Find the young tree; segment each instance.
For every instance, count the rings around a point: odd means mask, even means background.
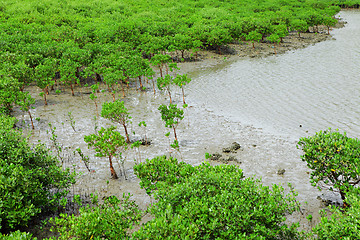
[[[325,131],[321,131],[312,136],[300,139],[297,146],[302,149],[304,153],[301,157],[302,161],[306,162],[308,167],[313,170],[310,176],[311,182],[314,186],[318,185],[319,188],[320,183],[325,183],[326,185],[330,185],[330,190],[337,189],[340,193],[342,199],[344,200],[348,191],[360,182],[360,139],[346,137],[346,133],[342,134],[340,132],[329,130]]]
[[[181,88],[183,97],[183,104],[186,104],[185,100],[184,87],[187,84],[191,82],[191,78],[189,78],[186,74],[184,75],[177,75],[174,79],[173,81],[174,83],[175,84]]]
[[[150,61],[152,65],[158,67],[160,72],[160,76],[162,79],[163,75],[163,71],[165,67],[166,69],[167,64],[168,64],[172,61],[170,56],[169,55],[157,54],[153,56]]]
[[[93,134],[85,136],[84,140],[88,145],[89,148],[92,147],[94,148],[96,152],[95,156],[100,157],[108,157],[110,166],[111,175],[113,179],[119,179],[114,169],[112,161],[114,157],[121,157],[122,152],[118,152],[122,149],[126,150],[127,145],[123,136],[119,132],[115,131],[116,127],[113,126],[106,129],[102,127],[97,134]]]
[[[161,77],[157,79],[157,85],[160,91],[161,90],[166,89],[166,90],[168,93],[170,101],[170,105],[172,103],[171,92],[171,86],[174,82],[174,78],[168,74],[166,74],[165,77]]]
[[[117,123],[121,124],[124,128],[125,133],[126,137],[126,143],[130,143],[129,135],[127,129],[127,124],[130,123],[131,116],[128,110],[125,106],[123,101],[119,100],[114,101],[116,102],[107,102],[103,103],[101,112],[101,116],[110,120]]]
[[[279,24],[281,25],[276,25],[272,28],[274,28],[274,33],[278,35],[280,39],[280,42],[283,43],[283,38],[287,36],[289,33],[287,29],[287,26],[283,24]]]
[[[176,108],[178,107],[174,104],[170,104],[169,106],[164,105],[160,105],[159,110],[160,111],[162,120],[165,122],[165,126],[169,128],[172,128],[174,132],[175,141],[178,142],[176,131],[176,129],[181,120],[184,118],[184,113],[182,109]]]
[[[35,69],[35,77],[37,85],[43,91],[40,95],[44,97],[45,106],[46,104],[47,106],[47,101],[46,96],[48,95],[49,91],[49,86],[51,86],[55,83],[53,80],[55,76],[56,70],[56,64],[55,60],[51,59],[45,59],[43,63],[36,66]]]
[[[323,19],[323,23],[327,28],[328,32],[328,36],[330,33],[330,27],[334,27],[338,21],[332,17],[330,16],[325,16]]]
[[[35,99],[31,97],[30,93],[26,91],[21,91],[18,96],[17,105],[19,105],[21,110],[28,113],[30,118],[32,129],[35,129],[32,116],[30,111],[31,107],[35,102]]]
[[[252,31],[248,33],[245,38],[246,38],[247,41],[251,41],[252,43],[252,47],[255,48],[254,42],[259,42],[262,38],[262,37],[261,33],[260,33],[256,31]]]
[[[93,84],[91,87],[92,92],[89,97],[93,102],[94,100],[94,102],[96,109],[96,113],[98,117],[98,110],[97,97],[98,99],[97,94],[98,89],[99,91],[99,83],[95,83],[97,84]]]
[[[278,35],[275,33],[272,34],[268,37],[267,38],[270,42],[274,43],[274,53],[277,54],[276,50],[276,46],[277,42],[279,44],[281,40],[279,36],[280,35]]]
[[[305,32],[309,29],[309,26],[307,22],[301,19],[293,19],[291,22],[291,29],[299,32],[298,33],[299,38],[301,37],[300,34],[300,33]]]

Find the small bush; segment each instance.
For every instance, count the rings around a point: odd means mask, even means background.
[[[343,200],[345,199],[346,192],[355,185],[360,182],[360,142],[358,139],[346,137],[346,133],[342,134],[337,131],[333,131],[330,129],[327,131],[321,131],[312,136],[300,139],[297,146],[302,149],[304,153],[301,157],[302,160],[306,162],[308,167],[313,170],[310,175],[311,183],[315,186],[324,183],[330,186],[330,190],[337,189],[340,193]]]

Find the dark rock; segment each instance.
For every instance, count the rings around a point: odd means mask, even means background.
[[[213,155],[212,153],[210,160],[217,161],[222,157],[222,155],[218,153],[214,153]]]
[[[285,169],[279,169],[277,173],[279,175],[284,175],[285,171]]]
[[[236,143],[238,142],[233,142],[231,147],[232,151],[236,151],[240,149],[241,148],[240,144]]]
[[[235,156],[230,156],[225,160],[228,162],[233,161],[237,161],[237,158],[233,157]]]
[[[240,144],[236,143],[238,142],[233,142],[231,146],[229,147],[224,148],[223,147],[222,152],[227,153],[237,153],[235,152],[241,148]]]
[[[143,145],[147,146],[151,145],[151,140],[147,139],[146,140],[144,139],[139,140],[141,141],[141,145]]]
[[[230,153],[231,151],[231,147],[227,147],[229,148],[224,148],[223,147],[222,152],[226,153]]]

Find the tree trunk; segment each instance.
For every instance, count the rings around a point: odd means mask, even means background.
[[[30,110],[28,110],[28,113],[31,121],[32,129],[34,130],[35,129],[34,126],[32,116],[30,112]]]
[[[139,79],[140,89],[141,91],[143,88],[142,81],[141,80],[141,76],[139,76],[138,79]]]
[[[156,94],[155,83],[153,77],[151,80],[152,81],[154,96]]]
[[[72,95],[73,97],[74,95],[74,89],[72,84],[70,84]]]
[[[182,87],[181,86],[183,98],[183,104],[186,104],[185,99],[184,92],[184,88]]]
[[[126,124],[123,124],[124,130],[125,130],[126,140],[127,143],[130,143],[129,136],[127,129]]]
[[[173,125],[174,136],[176,141],[178,141],[176,133],[176,130],[174,126]]]
[[[45,105],[48,105],[47,101],[46,96],[47,95],[45,89],[44,90],[44,99]]]
[[[112,178],[114,179],[118,179],[118,177],[113,167],[112,160],[111,156],[109,156],[110,169]]]
[[[274,41],[274,50],[275,56],[277,54],[276,49],[276,43]]]
[[[169,89],[167,89],[169,96],[170,100],[170,104],[172,104],[172,102],[171,93]]]
[[[160,65],[159,67],[160,73],[160,77],[163,77],[162,69]]]
[[[124,85],[123,81],[120,82],[122,89],[123,98],[125,98],[125,94]]]

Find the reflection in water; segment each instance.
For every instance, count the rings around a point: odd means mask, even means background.
[[[287,135],[298,140],[299,137],[332,127],[348,132],[352,136],[360,136],[360,111],[357,107],[360,103],[359,95],[360,87],[360,27],[360,13],[356,11],[342,11],[339,16],[348,22],[345,28],[337,29],[332,31],[335,40],[329,40],[309,47],[284,54],[260,59],[245,59],[239,60],[220,69],[209,70],[193,80],[189,89],[191,100],[205,105],[215,113],[245,124],[250,124],[264,129],[274,134]]]

